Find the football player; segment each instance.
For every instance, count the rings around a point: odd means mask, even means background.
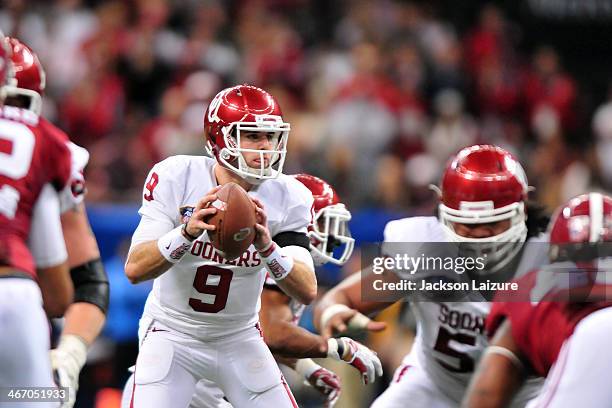
[[[2,397],[20,399],[19,395],[10,395],[10,390],[19,387],[54,387],[50,362],[47,354],[49,349],[48,326],[43,308],[43,297],[47,314],[51,316],[61,316],[72,299],[73,291],[66,262],[66,250],[60,224],[59,193],[69,184],[71,167],[71,154],[63,141],[48,133],[40,126],[39,117],[31,111],[3,105],[6,94],[5,86],[12,73],[10,50],[4,36],[0,34],[0,98],[3,104],[0,108],[0,279],[0,330],[3,334],[0,346],[0,386],[8,393]],[[28,240],[36,245],[46,245],[48,257],[34,257],[28,246]],[[48,402],[19,402],[22,407],[56,407],[58,403]]]
[[[204,129],[208,147],[215,159],[202,156],[173,156],[155,165],[149,174],[144,187],[140,224],[134,233],[125,269],[126,275],[134,283],[155,278],[153,289],[149,295],[141,321],[140,349],[136,365],[132,401],[133,407],[188,407],[198,381],[205,379],[216,384],[234,407],[290,407],[296,404],[259,330],[258,313],[265,276],[263,266],[285,293],[305,304],[313,301],[317,288],[312,258],[308,250],[307,228],[311,220],[312,194],[294,178],[282,174],[289,128],[274,97],[262,89],[247,85],[240,85],[222,90],[213,99],[205,112]],[[256,207],[255,243],[237,259],[227,260],[211,245],[207,232],[216,228],[204,221],[217,210],[209,204],[217,200],[216,191],[227,182],[235,182],[247,190]],[[348,350],[339,348],[336,352],[343,355]]]
[[[338,339],[327,339],[313,334],[297,326],[305,306],[281,292],[273,279],[267,276],[262,297],[262,307],[260,315],[265,341],[275,355],[298,359],[279,359],[280,362],[294,369],[300,374],[314,387],[327,397],[326,406],[333,406],[340,395],[340,387],[339,378],[332,372],[320,366],[310,359],[330,357],[340,359],[339,356],[330,356],[329,351],[338,348],[335,343],[339,342],[353,350],[351,360],[347,362],[360,371],[364,383],[373,382],[377,376],[382,375],[382,367],[378,358],[366,347],[357,342],[346,337]],[[293,176],[307,187],[313,195],[315,216],[309,228],[310,250],[316,265],[322,265],[329,262],[338,265],[343,265],[349,258],[353,250],[354,240],[350,235],[348,224],[352,215],[340,201],[336,192],[327,182],[308,174],[299,174]]]
[[[476,145],[463,149],[449,161],[442,178],[440,194],[439,217],[412,217],[389,222],[384,229],[385,243],[418,243],[457,242],[469,247],[478,246],[477,250],[488,255],[483,273],[499,273],[510,268],[520,274],[546,262],[545,254],[523,254],[524,244],[528,236],[533,240],[541,240],[538,217],[531,215],[528,229],[526,203],[528,188],[526,177],[521,165],[506,150],[490,145]],[[487,344],[484,328],[485,318],[490,308],[490,303],[465,301],[416,301],[409,299],[417,320],[417,336],[411,351],[397,370],[390,386],[374,403],[373,407],[403,407],[408,399],[416,407],[457,407],[460,403],[475,365]],[[393,303],[369,301],[362,299],[361,285],[372,287],[372,282],[381,276],[366,271],[351,276],[327,293],[315,308],[315,324],[325,336],[343,332],[348,327],[378,331],[384,329],[384,324],[370,320],[367,315],[383,309]],[[396,280],[404,275],[392,269],[383,275]],[[519,405],[537,391],[525,390],[529,396],[520,395]],[[393,256],[390,252],[383,255]]]
[[[39,116],[39,124],[48,133],[53,135],[66,143],[72,154],[71,184],[60,195],[61,220],[63,233],[68,254],[68,263],[75,291],[74,300],[66,312],[64,326],[56,348],[51,351],[51,360],[54,371],[61,385],[69,388],[69,399],[63,403],[62,408],[71,408],[75,402],[78,385],[79,374],[86,361],[87,349],[98,336],[104,324],[109,298],[109,283],[100,256],[98,246],[89,224],[83,202],[85,192],[83,172],[89,158],[88,151],[70,141],[67,135],[44,118]],[[11,59],[14,73],[5,89],[5,104],[24,108],[40,116],[42,105],[42,97],[46,84],[45,72],[36,54],[26,45],[15,38],[7,38],[12,54]],[[31,248],[35,252],[48,250],[46,245]]]
[[[324,339],[298,327],[305,305],[289,297],[280,290],[273,279],[267,276],[262,294],[262,306],[259,314],[265,341],[279,362],[290,367],[302,375],[305,380],[325,397],[325,406],[332,407],[337,401],[341,393],[340,381],[336,374],[315,363],[310,357],[321,358],[328,357],[329,341]],[[326,182],[316,177],[304,173],[292,176],[311,190],[314,201],[313,209],[315,214],[314,219],[307,229],[310,240],[310,249],[315,265],[319,266],[329,262],[341,266],[349,259],[354,247],[354,241],[347,226],[352,216],[345,205],[341,203],[335,190]],[[338,341],[355,346],[352,361],[348,362],[362,373],[365,382],[374,381],[376,375],[381,375],[379,361],[367,348],[347,338],[329,340],[333,343]],[[198,383],[190,407],[194,408],[227,407],[232,406],[223,397],[223,392],[210,381],[204,380]],[[127,382],[121,407],[128,408],[132,378]],[[368,361],[364,361],[360,355],[367,353]]]
[[[610,270],[610,244],[612,240],[612,198],[598,193],[591,193],[576,197],[557,209],[550,223],[550,264],[517,279],[521,292],[507,298],[500,293],[487,320],[487,331],[494,336],[472,380],[464,402],[466,407],[501,407],[506,405],[529,374],[548,378],[543,389],[533,406],[570,407],[581,405],[592,407],[609,406],[612,396],[605,380],[611,360],[602,351],[608,349],[607,340],[612,333],[612,301],[606,294],[605,274]]]

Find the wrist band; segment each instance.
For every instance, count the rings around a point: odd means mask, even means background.
[[[273,241],[268,247],[258,252],[263,260],[266,268],[270,275],[275,281],[279,281],[285,278],[291,271],[294,265],[294,261],[292,257],[283,255],[281,248],[277,246]]]
[[[189,240],[190,241],[195,241],[198,237],[199,236],[194,236],[188,233],[186,229],[187,225],[187,223],[184,223],[182,226],[181,233],[182,231],[183,236]]]
[[[523,370],[524,366],[521,360],[510,350],[504,347],[498,346],[488,346],[486,349],[484,354],[495,354],[503,356],[510,360],[519,370]]]
[[[296,372],[306,379],[309,379],[312,374],[322,367],[309,358],[304,359],[299,359],[296,364],[295,369]]]
[[[338,352],[340,352],[339,347],[339,342],[334,338],[329,338],[327,342],[328,346],[328,349],[327,354],[328,358],[332,358],[338,360],[342,360],[342,355]],[[345,350],[341,350],[342,352]]]
[[[351,309],[347,306],[343,304],[333,304],[325,309],[321,315],[320,324],[321,329],[327,326],[327,324],[332,317],[338,313],[345,311],[350,311]]]
[[[183,233],[183,227],[182,225],[170,231],[158,239],[157,246],[162,256],[169,262],[174,264],[180,261],[180,260],[191,248],[193,241],[189,240]]]

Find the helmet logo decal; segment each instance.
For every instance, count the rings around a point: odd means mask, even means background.
[[[221,104],[221,100],[223,96],[221,93],[216,95],[210,103],[209,105],[208,112],[208,120],[211,122],[220,122],[220,119],[218,115],[218,110]]]

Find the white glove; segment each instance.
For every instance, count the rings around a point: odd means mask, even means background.
[[[61,405],[61,408],[72,408],[75,403],[79,377],[80,372],[86,361],[87,353],[87,346],[84,340],[76,335],[61,335],[58,347],[50,351],[51,363],[55,378],[59,387],[68,387],[68,400]]]
[[[332,338],[328,339],[328,357],[338,360],[346,362],[355,368],[361,373],[363,383],[367,384],[375,381],[376,376],[382,376],[382,365],[375,352],[358,342],[346,337],[342,337],[337,339]]]
[[[333,408],[340,396],[341,390],[340,378],[333,372],[317,364],[310,359],[299,359],[296,365],[296,371],[304,377],[306,383],[314,388],[325,397],[324,408]]]

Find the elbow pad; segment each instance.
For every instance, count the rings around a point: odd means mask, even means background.
[[[71,276],[75,291],[74,296],[74,302],[83,302],[92,304],[98,306],[106,316],[109,303],[109,281],[100,257],[70,269]]]

